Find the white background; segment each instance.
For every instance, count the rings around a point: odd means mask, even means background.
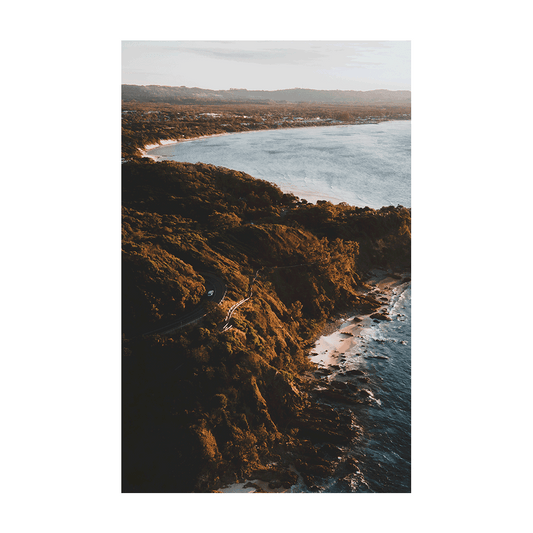
[[[431,359],[431,262],[431,22],[426,20],[120,20],[103,20],[101,29],[102,71],[101,98],[102,120],[102,174],[101,178],[102,232],[102,352],[101,356],[102,392],[102,513],[184,513],[189,514],[234,513],[333,513],[344,514],[427,513],[431,512]],[[246,494],[122,494],[120,446],[121,354],[120,255],[121,195],[120,185],[121,157],[121,44],[122,40],[193,40],[303,40],[308,41],[411,40],[412,96],[412,325],[412,492],[408,494],[265,494],[253,496]]]

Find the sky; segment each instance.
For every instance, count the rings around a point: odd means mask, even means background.
[[[272,90],[296,88],[331,90],[372,90],[376,89],[411,90],[411,41],[122,41],[122,83],[138,85],[156,85],[198,87],[215,90],[226,90],[232,88],[241,88],[251,90]]]

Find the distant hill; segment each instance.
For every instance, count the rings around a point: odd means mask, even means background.
[[[411,104],[411,91],[398,91],[382,90],[360,91],[325,90],[318,90],[298,88],[272,91],[264,91],[241,89],[234,89],[217,91],[195,87],[191,88],[183,86],[178,87],[151,85],[147,86],[129,85],[123,84],[122,89],[122,101],[180,103],[207,102],[265,102],[311,103],[372,105],[377,104]]]

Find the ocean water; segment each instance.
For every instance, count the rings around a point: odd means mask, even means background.
[[[343,460],[338,462],[334,476],[321,482],[321,492],[410,492],[411,462],[411,281],[396,282],[375,289],[377,298],[390,294],[380,311],[389,314],[391,321],[378,321],[367,317],[359,324],[353,322],[353,316],[346,318],[336,331],[318,339],[310,355],[311,360],[321,366],[335,371],[330,375],[322,378],[330,383],[344,382],[352,392],[358,391],[359,405],[349,407],[357,434],[349,445],[344,447],[344,455],[356,460],[359,471],[355,473],[343,467]],[[334,408],[346,410],[346,406],[324,399],[320,401]],[[306,491],[304,486],[300,485],[298,491]]]
[[[355,484],[356,491],[387,492],[410,492],[411,488],[411,284],[409,283],[397,292],[391,303],[389,310],[392,321],[375,324],[362,333],[361,352],[353,357],[353,364],[367,372],[370,379],[369,386],[373,396],[377,400],[361,410],[358,417],[364,430],[361,441],[353,447],[365,479],[365,484]]]
[[[377,208],[390,205],[411,207],[411,121],[390,121],[373,124],[318,127],[260,131],[211,137],[158,147],[148,151],[147,155],[158,160],[172,160],[191,163],[202,162],[246,172],[254,177],[273,182],[285,192],[291,192],[309,201],[328,200],[334,203],[346,202],[352,206]]]

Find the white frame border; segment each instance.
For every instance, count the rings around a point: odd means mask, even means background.
[[[181,19],[177,20],[139,19],[103,19],[101,26],[101,306],[101,512],[105,514],[427,514],[431,512],[431,319],[430,313],[431,261],[431,22],[427,19],[350,20],[316,19]],[[408,494],[269,494],[251,497],[246,494],[126,494],[120,493],[120,423],[121,323],[120,288],[121,162],[120,158],[121,54],[122,40],[171,40],[310,41],[411,41],[412,117],[412,280],[413,310],[412,365],[412,492]]]

